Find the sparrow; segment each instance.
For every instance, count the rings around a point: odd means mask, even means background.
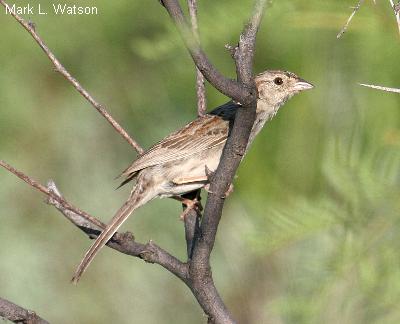
[[[133,180],[137,181],[128,199],[116,213],[107,226],[97,238],[87,252],[76,270],[72,282],[77,283],[84,272],[99,251],[112,237],[133,211],[155,198],[173,197],[188,205],[191,203],[180,196],[184,194],[204,187],[209,184],[209,174],[217,169],[223,149],[232,128],[236,113],[242,104],[231,101],[194,120],[161,140],[137,158],[122,174],[125,178],[121,186]],[[258,94],[256,112],[256,118],[251,131],[246,151],[266,122],[274,117],[282,105],[293,96],[301,91],[313,88],[313,85],[290,72],[277,70],[270,70],[258,74],[254,79]]]

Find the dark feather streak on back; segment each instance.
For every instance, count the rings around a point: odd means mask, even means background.
[[[212,115],[216,115],[220,117],[224,120],[229,121],[229,134],[232,129],[236,114],[241,105],[232,101],[230,101],[220,106],[208,113],[208,114]]]

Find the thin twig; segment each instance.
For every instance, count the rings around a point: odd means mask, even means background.
[[[399,32],[400,35],[400,3],[396,4],[395,4],[393,0],[389,0],[390,3],[395,15]]]
[[[359,85],[366,87],[367,87],[371,88],[388,92],[396,93],[400,93],[400,89],[398,88],[394,88],[386,87],[382,86],[374,85],[359,83]]]
[[[39,316],[34,312],[26,309],[7,300],[0,297],[0,318],[6,319],[15,323],[30,324],[48,324],[50,323]]]
[[[359,0],[355,7],[354,7],[353,11],[349,17],[346,23],[337,35],[337,39],[339,39],[347,30],[351,21],[364,2],[366,0]]]
[[[196,66],[196,84],[197,102],[197,106],[198,116],[205,116],[207,108],[206,99],[205,80],[203,75],[200,70]],[[188,5],[191,24],[193,34],[199,44],[200,44],[200,39],[198,27],[197,10],[197,0],[188,0]]]
[[[60,204],[66,209],[70,210],[86,219],[88,221],[102,229],[106,228],[106,225],[94,217],[74,206],[69,203],[63,198],[55,193],[51,190],[39,183],[22,172],[16,169],[4,161],[0,159],[0,166],[4,168],[15,175],[22,180],[34,188],[40,191],[45,194],[50,198],[56,200]]]
[[[19,24],[25,28],[45,53],[53,64],[57,72],[59,72],[65,79],[69,81],[78,92],[101,114],[112,126],[140,155],[144,151],[142,147],[132,138],[129,135],[115,119],[108,113],[106,109],[93,98],[80,84],[64,67],[47,46],[41,38],[36,31],[33,23],[27,22],[10,8],[8,4],[4,0],[0,0],[0,2],[7,11],[17,20]]]

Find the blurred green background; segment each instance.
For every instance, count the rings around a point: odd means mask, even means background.
[[[366,1],[341,40],[336,35],[347,19],[356,0],[279,0],[267,10],[257,45],[255,72],[279,68],[295,72],[316,85],[315,89],[294,97],[260,134],[239,170],[234,192],[227,201],[212,260],[215,280],[226,302],[240,323],[400,323],[400,275],[400,96],[360,87],[357,82],[400,87],[399,36],[389,1]],[[206,319],[189,290],[179,281],[160,267],[105,249],[94,262],[78,286],[71,285],[69,281],[75,267],[91,242],[55,210],[43,203],[43,196],[4,170],[0,170],[0,295],[37,312],[52,323],[204,323]],[[128,195],[129,187],[115,191],[118,181],[113,180],[135,157],[135,153],[90,105],[54,70],[48,60],[26,31],[2,10],[0,50],[0,157],[43,183],[53,178],[63,194],[74,204],[107,221]],[[98,16],[30,16],[39,33],[65,66],[143,146],[147,147],[195,117],[194,67],[168,16],[157,1],[80,1],[79,4],[98,5]],[[251,9],[252,0],[202,0],[199,9],[199,21],[203,45],[217,68],[234,78],[234,65],[223,44],[234,44]],[[153,201],[138,211],[124,226],[143,242],[152,239],[184,260],[186,251],[182,224],[178,218],[181,208],[178,203],[165,199]],[[208,87],[209,108],[225,103],[225,97]],[[51,8],[51,1],[41,0],[42,7]]]

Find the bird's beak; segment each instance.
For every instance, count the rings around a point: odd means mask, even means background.
[[[311,89],[315,87],[310,83],[308,82],[303,79],[299,78],[295,84],[294,86],[294,90],[297,91],[301,91]]]

